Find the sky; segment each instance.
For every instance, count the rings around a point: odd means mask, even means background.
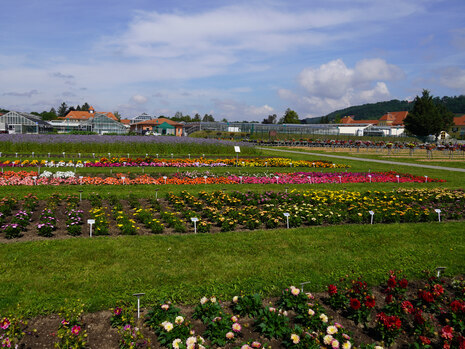
[[[336,0],[248,1],[204,0],[0,0],[0,108],[29,112],[49,111],[64,102],[73,107],[88,102],[98,111],[117,111],[126,119],[142,114],[172,116],[178,111],[184,114],[211,114],[218,120],[225,118],[230,121],[261,121],[272,113],[281,117],[287,108],[295,110],[301,119],[321,116],[336,110],[350,106],[394,99],[411,100],[426,88],[435,96],[465,95],[465,0]]]

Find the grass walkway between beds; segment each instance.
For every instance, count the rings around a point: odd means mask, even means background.
[[[327,284],[347,274],[363,275],[373,285],[384,279],[390,269],[405,271],[408,277],[421,277],[423,269],[433,270],[438,266],[446,266],[448,275],[457,275],[465,271],[465,238],[463,234],[463,222],[435,223],[376,225],[352,225],[213,234],[165,236],[103,237],[88,239],[79,238],[19,243],[0,245],[0,314],[10,311],[27,315],[56,312],[67,298],[80,299],[89,311],[112,307],[118,299],[132,300],[132,293],[145,292],[144,305],[159,299],[168,298],[178,302],[194,303],[203,296],[215,295],[226,300],[242,291],[249,293],[258,292],[265,296],[276,296],[284,288],[292,284],[297,285],[301,282],[310,281],[309,289],[313,291],[323,290]]]

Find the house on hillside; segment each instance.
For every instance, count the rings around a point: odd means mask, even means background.
[[[163,118],[159,118],[157,119],[142,121],[130,125],[130,131],[140,134],[151,134],[166,135],[183,136],[183,131],[184,125],[176,122],[169,119]]]
[[[454,117],[454,125],[451,127],[450,134],[451,137],[462,140],[465,139],[465,115],[463,115],[458,117]]]
[[[344,124],[368,124],[377,125],[379,121],[380,120],[354,120],[353,116],[345,116],[341,119],[341,123]]]
[[[408,111],[400,111],[396,112],[389,112],[383,115],[379,120],[378,125],[381,126],[404,126],[404,120],[408,114]]]

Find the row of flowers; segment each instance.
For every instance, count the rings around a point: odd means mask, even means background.
[[[446,279],[429,274],[415,286],[399,272],[390,271],[386,280],[377,290],[376,294],[361,277],[353,279],[343,279],[327,286],[327,293],[315,295],[293,286],[283,290],[280,297],[274,302],[265,302],[259,294],[248,295],[240,294],[225,302],[214,296],[202,297],[188,317],[180,308],[168,301],[157,302],[146,312],[142,322],[135,323],[135,307],[128,302],[121,302],[113,309],[109,325],[117,329],[120,336],[119,348],[147,348],[151,343],[142,336],[142,330],[153,331],[160,345],[169,349],[230,347],[239,349],[270,348],[272,343],[276,346],[295,349],[314,348],[349,349],[357,347],[363,349],[382,349],[397,344],[400,336],[404,345],[415,348],[465,348],[465,282],[464,278]],[[84,348],[87,335],[81,318],[82,305],[61,313],[56,346],[60,348]],[[27,323],[13,317],[0,316],[0,338],[5,346],[19,345],[28,330]],[[328,307],[335,311],[341,320],[335,322],[328,314]]]
[[[329,224],[362,223],[427,222],[432,221],[463,220],[465,216],[465,194],[463,190],[437,189],[413,189],[409,190],[356,192],[323,190],[255,193],[238,191],[229,193],[222,191],[208,192],[202,191],[195,195],[183,190],[180,194],[168,193],[165,199],[160,200],[153,196],[144,201],[134,196],[130,196],[129,208],[124,208],[119,199],[113,195],[106,197],[94,193],[87,198],[93,208],[87,212],[80,211],[77,204],[66,204],[64,209],[67,216],[66,228],[69,235],[75,236],[81,234],[84,217],[93,219],[93,234],[98,235],[108,235],[111,226],[115,226],[120,230],[120,234],[138,234],[139,230],[147,230],[155,234],[166,232],[168,227],[178,233],[194,232],[203,233],[214,231],[232,231],[240,229],[254,230],[262,228],[293,227]],[[0,201],[0,221],[3,225],[0,231],[8,238],[18,237],[30,224],[32,214],[29,210],[28,200],[24,199],[22,205],[14,199],[7,197]],[[43,210],[39,225],[49,221],[56,228],[54,213],[58,208]],[[17,234],[11,234],[11,224],[19,225]],[[77,196],[72,196],[73,200],[67,197],[64,202],[75,201]],[[198,218],[194,228],[192,218]],[[51,229],[50,234],[55,230]]]
[[[53,173],[45,170],[41,175],[37,176],[37,172],[19,171],[21,172],[7,171],[0,175],[0,186],[13,185],[121,185],[148,184],[156,185],[169,184],[252,184],[311,184],[334,183],[353,183],[390,182],[395,183],[445,182],[445,180],[407,174],[398,173],[393,171],[385,172],[361,172],[357,173],[347,172],[326,173],[318,172],[300,172],[245,175],[236,175],[216,176],[209,173],[191,173],[175,174],[168,176],[153,177],[149,175],[141,175],[137,176],[132,174],[125,175],[120,173],[115,177],[77,176],[71,171]]]
[[[204,158],[182,159],[159,159],[151,156],[143,158],[128,158],[120,157],[104,158],[94,161],[89,160],[83,161],[79,160],[77,161],[31,160],[10,160],[0,161],[0,167],[225,167],[229,166],[248,167],[304,167],[327,168],[346,168],[350,166],[320,160],[316,161],[300,160],[293,160],[286,158],[256,158],[208,159]]]

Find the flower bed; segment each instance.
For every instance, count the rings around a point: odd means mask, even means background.
[[[293,160],[286,158],[252,158],[208,159],[204,158],[182,159],[175,159],[159,158],[151,156],[143,158],[128,158],[121,157],[103,158],[93,161],[87,160],[83,161],[79,160],[75,161],[71,160],[66,161],[42,160],[10,160],[0,161],[0,167],[47,167],[51,168],[72,167],[165,167],[229,167],[233,166],[242,167],[303,167],[326,168],[348,168],[348,165],[338,164],[322,160],[315,161],[301,160]]]
[[[105,340],[120,348],[148,348],[152,342],[164,348],[232,348],[237,349],[266,348],[332,348],[346,348],[379,349],[391,347],[436,348],[463,348],[465,344],[465,281],[462,277],[452,278],[442,278],[428,274],[420,281],[407,280],[401,273],[391,271],[382,285],[375,288],[368,287],[361,277],[344,279],[329,285],[327,292],[318,294],[306,293],[302,289],[292,286],[282,291],[280,297],[273,300],[263,300],[259,294],[249,295],[238,295],[224,302],[215,296],[202,297],[197,305],[178,307],[168,301],[156,302],[150,309],[144,310],[141,321],[136,320],[136,307],[129,302],[119,302],[111,312],[111,316],[102,321],[102,316],[86,317],[82,314],[82,304],[66,307],[62,312],[59,321],[54,321],[58,337],[48,336],[54,327],[40,328],[34,331],[34,318],[28,323],[12,316],[0,316],[0,338],[4,344],[33,346],[47,338],[49,348],[54,344],[63,349],[66,343],[73,344],[75,348],[98,347],[100,336],[91,333],[103,327],[107,333]]]
[[[463,190],[432,189],[420,189],[402,190],[393,191],[378,191],[356,192],[322,190],[282,192],[267,192],[263,193],[239,192],[226,193],[222,191],[210,192],[201,191],[197,196],[184,191],[177,195],[168,192],[165,199],[158,200],[152,196],[147,199],[130,198],[128,207],[121,204],[114,196],[104,197],[98,194],[92,194],[80,204],[93,207],[82,213],[78,204],[63,206],[55,206],[53,216],[46,210],[40,221],[31,221],[32,214],[28,211],[29,195],[20,201],[5,198],[0,201],[0,211],[3,224],[0,230],[0,237],[9,238],[17,238],[32,225],[37,232],[37,224],[46,221],[53,223],[53,227],[49,233],[74,236],[81,234],[81,226],[88,218],[96,220],[92,232],[96,235],[181,233],[195,232],[190,218],[198,218],[197,233],[218,232],[292,227],[356,223],[393,223],[438,221],[439,217],[436,210],[441,210],[440,217],[441,221],[465,219],[465,194]],[[64,210],[64,220],[56,222],[54,216],[60,210]],[[77,201],[75,197],[61,199],[55,195],[54,201],[64,200],[69,203]],[[111,211],[107,207],[114,207]],[[289,215],[287,220],[285,213]]]
[[[45,170],[39,177],[35,171],[22,171],[18,172],[6,171],[0,175],[0,186],[11,185],[121,185],[150,184],[154,185],[171,184],[179,185],[188,184],[303,184],[342,183],[356,183],[389,182],[398,183],[445,182],[444,180],[398,173],[393,171],[387,172],[354,173],[342,172],[333,173],[311,172],[279,173],[268,174],[242,175],[215,176],[208,173],[191,173],[175,174],[170,176],[154,177],[147,175],[142,175],[131,178],[127,175],[119,173],[114,177],[105,177],[77,176],[71,171],[52,173]]]

